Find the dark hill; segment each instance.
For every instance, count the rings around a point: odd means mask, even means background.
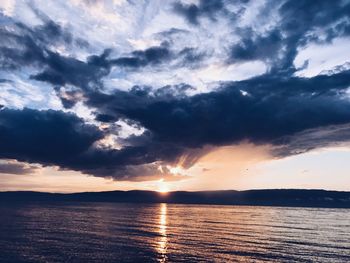
[[[21,191],[13,192],[0,192],[0,202],[25,202],[29,201],[44,202],[54,201],[71,202],[121,202],[144,203],[160,203],[164,202],[169,203],[196,204],[240,205],[278,206],[315,207],[344,208],[350,208],[350,192],[318,190],[277,189],[275,190],[258,190],[236,191],[231,190],[225,191],[210,191],[190,192],[180,191],[163,194],[151,191],[121,191],[99,192],[90,192],[66,194]]]

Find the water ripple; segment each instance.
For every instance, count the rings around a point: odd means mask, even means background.
[[[342,209],[259,207],[161,204],[122,204],[100,203],[73,203],[68,205],[64,203],[38,204],[29,204],[0,205],[0,262],[149,262],[226,262],[230,261],[247,262],[350,262],[350,238],[350,210]]]

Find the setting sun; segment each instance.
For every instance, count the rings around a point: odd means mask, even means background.
[[[160,179],[159,182],[158,186],[158,190],[157,191],[161,193],[165,193],[169,192],[169,188],[167,184],[167,183],[164,182],[164,179]]]

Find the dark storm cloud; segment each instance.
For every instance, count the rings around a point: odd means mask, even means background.
[[[97,91],[93,91],[85,94],[86,96],[86,103],[87,105],[96,109],[97,119],[100,115],[107,116],[113,122],[119,119],[130,119],[131,123],[136,121],[122,113],[134,109],[142,109],[147,107],[156,103],[161,103],[169,101],[171,102],[178,99],[186,99],[187,97],[186,92],[193,89],[193,87],[187,84],[179,84],[177,85],[168,85],[160,88],[154,91],[149,86],[134,86],[128,91],[115,90],[112,94],[107,94]],[[107,118],[104,118],[104,122],[107,122]]]
[[[134,136],[124,139],[124,147],[120,150],[97,146],[96,142],[107,135],[93,126],[84,124],[83,120],[73,115],[55,111],[15,110],[4,109],[0,111],[0,158],[13,159],[26,162],[47,165],[57,165],[64,169],[71,169],[98,176],[112,177],[127,180],[142,180],[139,175],[143,168],[149,176],[157,172],[158,164],[176,163],[184,157],[183,166],[190,167],[205,151],[205,145],[227,145],[247,140],[256,144],[265,143],[281,146],[286,143],[292,146],[297,141],[290,139],[297,134],[309,129],[315,129],[325,126],[350,123],[350,102],[344,98],[345,91],[350,84],[350,72],[346,71],[329,76],[320,76],[309,79],[301,78],[282,79],[269,75],[245,81],[226,84],[219,90],[190,97],[167,92],[172,89],[166,86],[162,92],[155,93],[141,87],[136,87],[130,92],[117,91],[113,94],[103,94],[97,91],[89,94],[87,104],[94,107],[105,121],[121,118],[133,121],[146,128],[147,132],[140,136]],[[296,144],[299,152],[314,148],[314,143],[308,144],[306,140]],[[324,138],[323,144],[341,140],[335,134]],[[275,154],[283,156],[287,151],[294,152],[289,147]],[[183,86],[185,90],[189,87]]]
[[[215,20],[215,16],[217,12],[222,10],[224,8],[224,4],[223,1],[219,0],[200,0],[198,5],[194,4],[189,4],[189,5],[181,3],[182,2],[176,2],[173,7],[174,7],[174,11],[180,15],[181,15],[190,23],[196,25],[199,23],[198,19],[203,16],[207,17],[213,20]]]
[[[106,135],[96,127],[92,125],[85,124],[83,120],[72,114],[52,110],[42,111],[29,109],[17,110],[4,108],[0,112],[0,159],[12,159],[28,163],[37,163],[47,166],[57,165],[62,169],[67,169],[79,171],[97,176],[106,176],[115,178],[132,180],[137,178],[140,179],[140,174],[132,173],[143,168],[149,172],[146,174],[141,174],[145,177],[155,174],[159,164],[165,161],[171,162],[176,160],[185,150],[183,147],[166,144],[162,144],[156,141],[144,140],[139,145],[127,146],[120,150],[110,148],[97,145],[97,142]],[[14,172],[15,170],[19,172],[20,167],[17,165],[16,167],[0,164],[0,171]],[[33,170],[26,170],[29,172]]]
[[[183,159],[182,165],[189,167],[195,163],[199,157],[206,153],[205,146],[210,145],[218,146],[239,143],[244,140],[257,144],[271,144],[276,146],[274,156],[286,156],[349,140],[348,129],[341,128],[350,122],[350,104],[346,96],[346,91],[350,84],[350,71],[344,71],[330,76],[324,75],[311,78],[282,78],[278,75],[266,75],[248,80],[224,84],[219,90],[189,97],[173,90],[186,90],[191,87],[184,85],[177,87],[168,86],[156,92],[146,87],[134,87],[130,92],[116,91],[112,94],[104,94],[97,91],[88,94],[86,104],[96,109],[97,118],[106,122],[113,122],[118,119],[125,119],[145,127],[147,131],[141,136],[134,135],[120,141],[125,147],[120,150],[95,147],[91,141],[83,152],[66,159],[57,158],[51,162],[64,168],[81,171],[85,173],[128,180],[143,180],[139,174],[150,176],[158,172],[157,167],[161,164],[176,163]],[[3,156],[7,158],[15,158],[15,156]],[[38,162],[38,158],[31,160]]]
[[[32,162],[36,162],[44,164],[59,164],[70,160],[74,157],[88,150],[91,145],[97,140],[104,136],[96,127],[84,124],[83,120],[74,115],[52,110],[44,111],[40,111],[28,109],[18,110],[4,108],[0,112],[0,158],[15,159],[21,161]]]
[[[43,111],[25,109],[21,110],[5,109],[0,105],[0,158],[47,165],[56,165],[63,169],[69,169],[99,176],[131,180],[141,180],[156,173],[159,165],[181,162],[184,167],[189,167],[208,151],[207,145],[216,146],[235,144],[245,140],[257,144],[270,144],[276,147],[275,156],[286,156],[350,140],[347,126],[350,122],[350,103],[346,93],[350,85],[350,71],[346,65],[322,75],[311,78],[296,77],[291,74],[296,70],[293,65],[297,50],[310,42],[328,42],[337,37],[349,35],[348,15],[350,3],[343,1],[286,1],[277,8],[282,20],[277,27],[260,34],[251,28],[232,28],[241,38],[236,44],[230,43],[228,63],[261,60],[270,65],[271,69],[267,74],[242,81],[221,83],[219,88],[211,92],[188,96],[193,87],[184,83],[165,86],[159,89],[143,86],[135,86],[129,91],[114,90],[109,93],[103,93],[103,78],[108,76],[113,66],[135,71],[152,66],[161,67],[174,60],[179,61],[179,66],[190,69],[206,58],[205,52],[186,47],[174,53],[168,42],[143,50],[138,50],[113,58],[111,49],[106,49],[102,54],[90,56],[84,61],[55,52],[50,47],[55,44],[85,48],[88,44],[78,39],[66,29],[35,10],[43,25],[31,28],[19,23],[0,29],[0,68],[6,71],[21,69],[26,66],[32,66],[41,71],[32,75],[32,79],[52,84],[57,95],[61,100],[65,108],[71,108],[80,100],[93,110],[96,120],[110,126],[102,130],[86,123],[75,115],[53,110]],[[221,15],[227,16],[224,1],[209,1],[201,0],[198,5],[187,5],[176,2],[173,9],[188,20],[191,24],[199,26],[200,18],[205,17],[214,21]],[[98,144],[105,136],[118,134],[117,119],[147,129],[141,136],[132,135],[127,138],[117,138],[124,148],[116,149]],[[164,36],[183,33],[183,30],[172,29],[168,32],[163,32]],[[318,29],[325,29],[322,35],[315,34]],[[270,1],[271,11],[278,4]],[[0,171],[12,168],[0,167]],[[264,10],[268,16],[269,7]]]
[[[118,91],[111,95],[93,94],[87,104],[117,118],[125,118],[134,120],[153,133],[154,138],[161,142],[169,142],[188,147],[200,147],[207,144],[225,145],[246,140],[256,143],[275,143],[280,138],[304,130],[323,126],[350,122],[350,102],[344,98],[346,89],[350,86],[350,72],[347,71],[330,76],[318,76],[310,79],[295,77],[284,79],[277,76],[267,75],[244,81],[224,84],[220,90],[188,97],[165,96],[136,91],[126,92]]]
[[[95,119],[98,121],[103,122],[114,122],[118,119],[114,119],[116,118],[112,116],[107,114],[97,114]]]

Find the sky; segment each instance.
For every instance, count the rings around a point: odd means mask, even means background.
[[[21,190],[68,192],[141,189],[157,191],[288,188],[350,190],[350,52],[350,0],[293,1],[253,0],[78,0],[63,1],[43,0],[1,0],[0,8],[0,191]]]

